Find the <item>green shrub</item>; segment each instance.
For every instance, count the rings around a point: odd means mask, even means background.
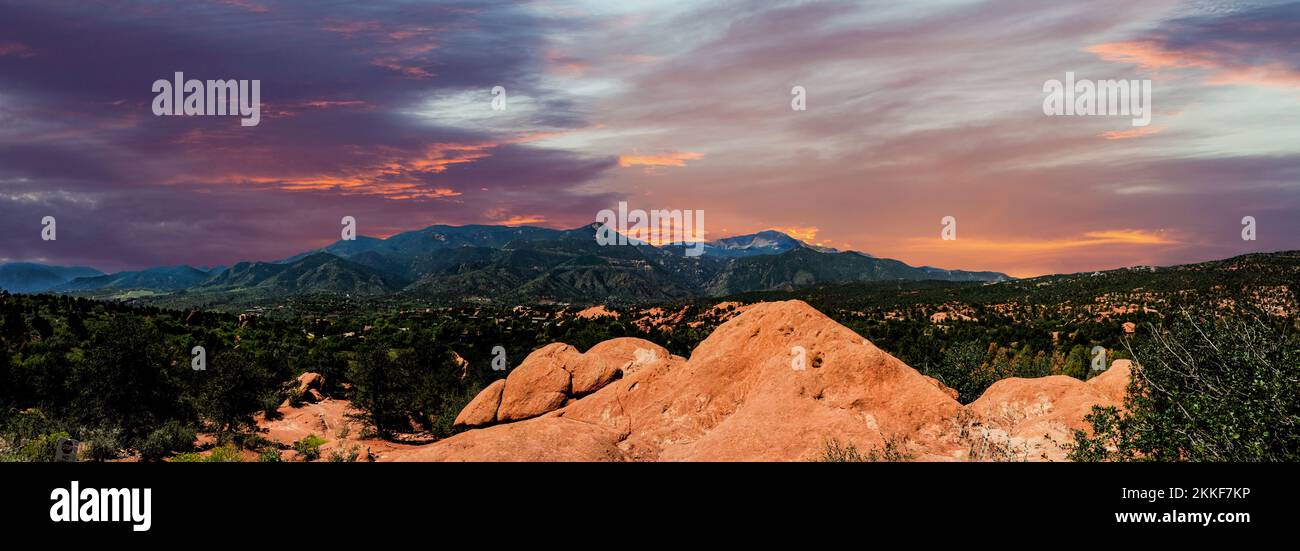
[[[208,462],[212,463],[229,462],[242,462],[243,458],[241,450],[232,444],[227,444],[214,449],[206,456],[197,452],[188,452],[176,454],[171,458],[171,462],[181,463],[192,462]]]
[[[865,456],[859,452],[854,444],[850,443],[846,444],[842,444],[836,439],[830,439],[825,442],[824,449],[819,461],[824,462],[867,462]]]
[[[279,407],[284,401],[279,392],[275,391],[269,391],[263,396],[261,405],[263,413],[263,417],[267,420],[275,420],[280,418]]]
[[[1185,312],[1163,329],[1149,326],[1146,336],[1131,352],[1136,363],[1122,412],[1116,408],[1095,408],[1087,418],[1093,434],[1077,430],[1069,457],[1076,461],[1220,461],[1243,462],[1300,460],[1300,342],[1284,328],[1275,328],[1267,315],[1257,314],[1230,319],[1216,319],[1209,314],[1195,315]]]
[[[81,456],[87,460],[100,462],[120,457],[121,446],[119,441],[121,430],[114,428],[101,428],[99,429],[85,430],[81,431]]]
[[[958,392],[961,403],[968,403],[974,400],[997,379],[992,372],[981,367],[986,355],[987,346],[971,340],[950,345],[943,351],[941,359],[926,374],[936,378],[946,386]]]
[[[41,410],[31,410],[16,413],[3,421],[3,435],[0,439],[0,461],[11,462],[54,462],[56,445],[60,438],[70,438],[63,424],[49,419]]]
[[[320,458],[321,451],[320,446],[329,441],[328,440],[310,433],[308,436],[293,443],[293,448],[304,461],[313,461]]]
[[[207,458],[201,454],[196,452],[186,452],[177,454],[171,457],[170,461],[175,463],[198,462],[207,462]]]
[[[328,462],[356,462],[359,456],[358,446],[353,446],[345,452],[342,450],[335,450],[330,453],[328,457]]]
[[[42,435],[35,438],[29,439],[23,444],[20,454],[24,461],[31,462],[50,462],[54,461],[58,441],[64,438],[70,438],[69,434],[65,432],[57,432],[50,434]]]
[[[859,452],[853,443],[842,444],[836,439],[831,439],[825,442],[822,455],[818,460],[822,462],[901,462],[912,461],[915,457],[906,450],[906,440],[888,436],[881,447],[873,447],[865,452]]]
[[[240,449],[244,449],[257,451],[275,445],[272,441],[258,433],[241,431],[239,432],[229,432],[221,434],[218,439],[219,444],[231,444]]]
[[[122,430],[121,438],[127,445],[138,447],[152,430],[169,420],[184,419],[189,414],[188,407],[182,399],[183,389],[178,377],[181,371],[167,368],[171,364],[173,351],[167,348],[165,338],[154,320],[141,316],[115,316],[95,325],[77,360],[72,362],[66,385],[76,393],[57,413],[61,413],[78,426],[100,426],[108,422]]]
[[[258,460],[260,462],[282,462],[282,456],[280,450],[273,448],[269,448],[259,453]]]
[[[456,417],[482,389],[472,388],[464,392],[453,392],[444,396],[432,424],[432,434],[439,438],[448,438],[457,432],[452,426]]]
[[[200,396],[200,408],[206,418],[212,420],[221,431],[237,431],[245,427],[256,426],[253,417],[256,412],[265,410],[267,400],[267,394],[277,386],[275,376],[267,366],[274,359],[263,359],[243,348],[223,350],[214,357],[207,368]]]
[[[242,450],[232,444],[228,444],[214,449],[207,458],[207,462],[243,462]]]
[[[139,450],[143,459],[147,461],[157,461],[170,454],[177,452],[183,452],[191,450],[196,437],[195,431],[182,425],[176,421],[169,421],[151,432],[144,440]]]
[[[350,374],[350,378],[355,384],[353,405],[366,412],[370,422],[381,436],[387,437],[397,432],[409,430],[411,419],[429,429],[433,429],[434,421],[444,415],[444,404],[450,397],[457,397],[464,389],[459,377],[461,369],[449,348],[437,343],[422,343],[409,350],[393,351],[385,347],[377,347],[362,357]]]

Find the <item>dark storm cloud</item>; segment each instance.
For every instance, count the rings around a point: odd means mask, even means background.
[[[483,222],[485,211],[504,220],[515,214],[557,219],[549,214],[593,199],[570,191],[610,167],[612,160],[527,144],[527,134],[583,127],[587,123],[570,101],[539,86],[543,32],[564,22],[541,20],[510,2],[443,3],[263,2],[253,0],[178,4],[143,2],[45,3],[3,2],[0,26],[0,226],[7,238],[0,246],[0,259],[90,264],[109,270],[179,262],[206,264],[281,257],[336,239],[341,215],[357,216],[365,234],[386,234],[432,224]],[[177,70],[194,79],[260,79],[263,118],[257,127],[241,127],[236,117],[155,117],[150,109],[155,79],[171,80]],[[444,124],[437,117],[410,114],[431,97],[480,93],[485,112],[497,83],[533,98],[542,108],[519,126]],[[59,219],[59,240],[39,242],[39,219],[47,214]]]
[[[1212,14],[1181,18],[1169,22],[1162,26],[1158,34],[1166,45],[1173,48],[1219,47],[1223,56],[1233,55],[1245,58],[1262,58],[1285,59],[1295,67],[1300,66],[1300,2],[1279,3],[1254,6],[1244,5],[1233,11],[1225,14]],[[1246,45],[1251,47],[1220,48],[1227,43]]]

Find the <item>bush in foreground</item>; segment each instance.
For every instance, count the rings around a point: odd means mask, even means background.
[[[1092,427],[1092,435],[1077,430],[1070,458],[1076,461],[1224,461],[1243,462],[1300,460],[1300,350],[1295,335],[1274,326],[1269,316],[1258,314],[1232,319],[1218,319],[1184,312],[1165,329],[1154,328],[1133,352],[1136,364],[1124,408],[1097,408],[1086,418]]]
[[[173,453],[186,452],[192,449],[196,436],[195,431],[182,425],[176,421],[170,421],[150,432],[141,445],[139,450],[143,459],[147,461],[157,461]]]
[[[310,433],[309,435],[293,443],[293,448],[304,461],[313,461],[319,459],[321,454],[320,446],[329,441],[328,440]]]

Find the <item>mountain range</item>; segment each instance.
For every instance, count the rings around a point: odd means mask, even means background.
[[[202,269],[184,265],[105,274],[91,268],[18,263],[0,265],[0,289],[21,293],[50,292],[105,298],[183,299],[211,304],[251,302],[306,295],[373,296],[394,295],[443,301],[486,301],[637,302],[723,295],[751,291],[794,289],[822,283],[848,282],[941,280],[948,281],[1004,281],[1012,278],[998,272],[974,272],[910,266],[900,261],[808,244],[779,231],[771,230],[707,242],[700,257],[687,256],[683,245],[653,246],[633,240],[626,246],[600,246],[595,239],[598,223],[569,230],[485,225],[448,226],[437,225],[384,238],[360,236],[276,261],[241,262],[227,268]]]
[[[0,288],[14,293],[31,293],[45,291],[79,278],[90,278],[104,276],[103,272],[90,267],[73,267],[55,266],[24,262],[0,264]]]

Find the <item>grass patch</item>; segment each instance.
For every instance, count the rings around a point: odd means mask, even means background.
[[[836,439],[830,439],[825,442],[822,454],[819,458],[818,462],[905,462],[914,460],[915,456],[906,450],[906,440],[889,436],[884,442],[883,446],[870,448],[864,452],[858,450],[853,443],[842,444]]]

